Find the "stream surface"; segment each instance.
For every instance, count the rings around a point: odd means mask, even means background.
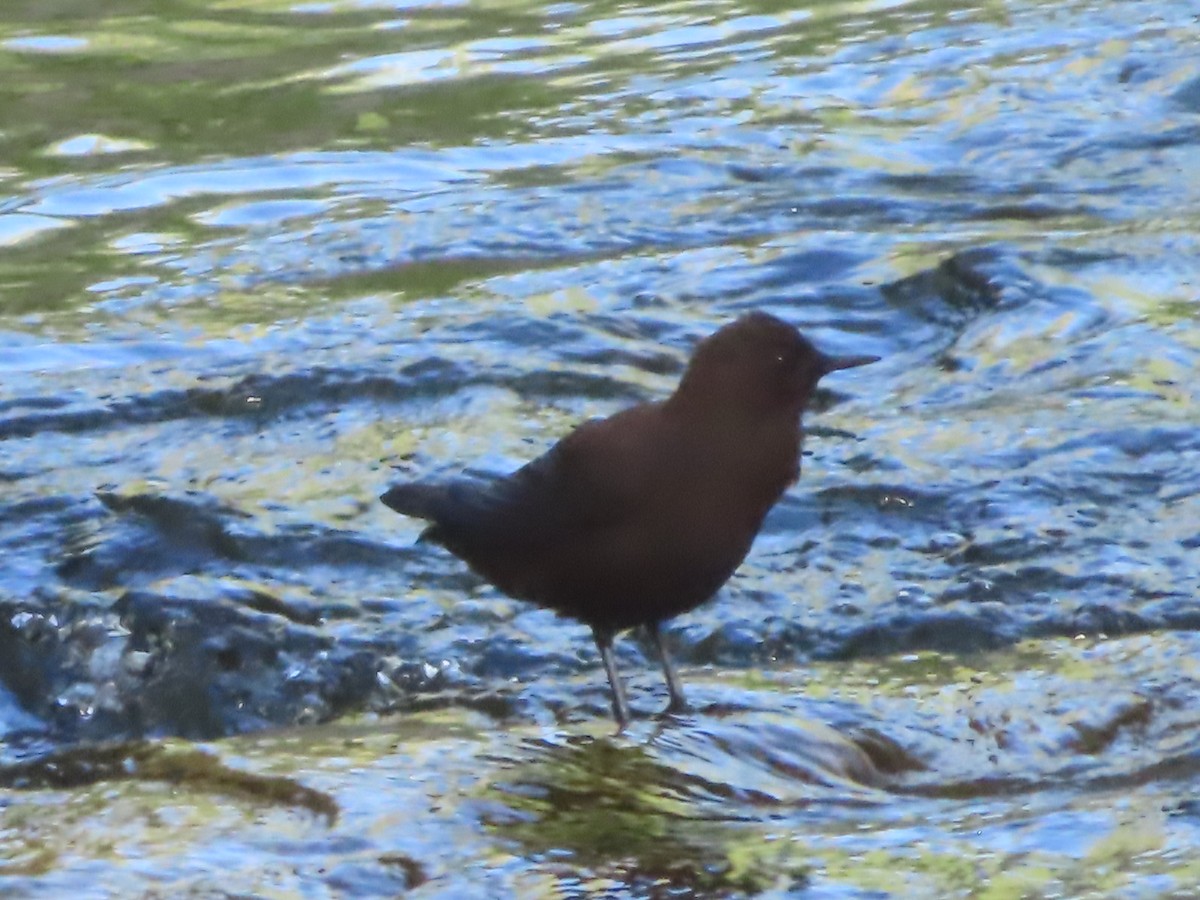
[[[23,897],[929,897],[1191,897],[1200,881],[1200,61],[1195,0],[573,3],[240,0],[61,2],[0,9],[0,895]],[[498,595],[376,499],[392,480],[515,470],[583,420],[670,393],[695,342],[750,309],[778,314],[830,352],[879,354],[882,362],[829,378],[808,415],[803,477],[772,513],[747,562],[715,600],[665,630],[696,710],[670,719],[654,650],[636,634],[617,642],[637,721],[614,736],[606,682],[587,628]]]

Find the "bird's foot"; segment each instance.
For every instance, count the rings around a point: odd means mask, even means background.
[[[625,733],[630,723],[630,718],[628,710],[621,711],[614,704],[613,711],[613,715],[616,727],[614,734],[619,735]]]
[[[694,712],[694,708],[682,697],[672,697],[668,704],[660,714],[660,718],[682,716],[690,714]]]

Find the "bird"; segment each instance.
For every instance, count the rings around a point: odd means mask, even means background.
[[[666,715],[687,711],[682,684],[662,639],[663,623],[710,600],[744,560],[770,509],[799,477],[803,436],[802,417],[819,380],[830,373],[879,361],[876,355],[833,356],[821,352],[794,326],[769,313],[754,310],[721,327],[697,344],[674,391],[665,399],[633,405],[610,416],[584,421],[540,456],[510,474],[489,478],[461,476],[439,481],[410,481],[391,486],[379,499],[393,511],[429,522],[417,539],[442,546],[505,595],[540,606],[589,626],[608,679],[618,733],[631,721],[630,705],[614,659],[613,644],[617,634],[641,626],[660,657],[669,697]]]

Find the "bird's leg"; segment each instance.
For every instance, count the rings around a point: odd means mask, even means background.
[[[662,638],[660,622],[656,621],[646,624],[646,630],[659,655],[669,691],[669,703],[665,711],[669,713],[677,713],[686,712],[689,708],[683,693],[682,685]]]
[[[593,637],[600,654],[611,687],[613,712],[618,725],[618,731],[623,731],[630,719],[630,712],[623,685],[616,666],[612,648],[613,638],[613,631],[593,627]]]

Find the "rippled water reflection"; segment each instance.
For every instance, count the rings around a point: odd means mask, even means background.
[[[790,894],[825,896],[967,896],[990,890],[1005,895],[1185,895],[1194,873],[1196,752],[1194,634],[1160,634],[1120,639],[1033,641],[971,660],[937,653],[811,667],[808,678],[791,669],[751,682],[728,674],[704,687],[710,702],[691,717],[638,723],[616,738],[597,720],[559,729],[517,723],[498,728],[493,717],[460,708],[231,739],[200,748],[176,742],[52,756],[5,769],[7,830],[0,835],[8,886],[22,895],[53,896],[94,883],[112,895],[152,888],[178,895],[228,893],[392,896],[410,888],[438,898],[483,893],[507,896],[732,896]],[[1161,676],[1163,659],[1184,673],[1167,683]]]
[[[1196,388],[1200,87],[1190,3],[1010,3],[555,5],[222,2],[157,12],[120,0],[0,11],[0,742],[0,873],[18,892],[212,890],[207,868],[231,872],[228,891],[550,895],[799,892],[812,896],[1186,892],[1195,881],[1193,667],[1200,540],[1200,432]],[[606,736],[604,680],[584,629],[494,595],[374,500],[396,466],[411,475],[514,468],[584,418],[669,391],[694,341],[748,308],[775,311],[835,351],[880,353],[885,362],[844,376],[812,417],[803,481],[776,510],[740,575],[716,602],[674,623],[670,636],[700,711],[679,723],[648,718],[664,703],[650,649],[624,640],[621,661],[643,720],[626,739]],[[291,724],[314,728],[211,745],[207,763],[188,745],[94,751],[77,740],[210,739]],[[281,777],[333,797],[342,815],[329,824],[281,783],[221,774],[222,766]],[[373,725],[314,726],[362,710],[387,716]]]

